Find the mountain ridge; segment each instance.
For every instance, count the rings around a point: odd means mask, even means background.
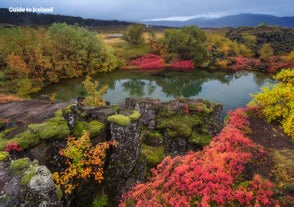
[[[283,27],[287,27],[294,28],[294,16],[290,17],[280,17],[272,15],[262,14],[248,14],[243,14],[231,15],[215,18],[208,18],[200,17],[191,19],[184,21],[170,21],[166,20],[152,21],[143,21],[141,22],[149,25],[160,26],[178,27],[185,26],[196,25],[203,28],[214,28],[229,27],[252,26],[257,26],[264,23],[268,25],[274,25]]]

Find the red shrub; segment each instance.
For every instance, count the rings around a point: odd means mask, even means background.
[[[237,56],[235,59],[235,64],[231,66],[231,69],[236,70],[242,70],[256,68],[259,64],[260,66],[260,60],[258,59],[250,58],[246,58],[241,56]]]
[[[172,66],[170,66],[172,70],[176,70],[187,71],[191,70],[195,68],[195,66],[192,60],[176,60],[178,61],[174,61],[171,65]]]
[[[165,67],[164,61],[163,60],[160,56],[152,54],[145,54],[147,55],[143,55],[143,56],[132,61],[131,62],[132,65],[134,65],[139,68],[146,69],[156,69]]]
[[[17,152],[23,151],[23,149],[16,143],[11,143],[7,144],[6,148],[4,150],[8,152],[16,151]]]
[[[209,146],[205,147],[203,151],[199,152],[192,152],[184,156],[179,156],[172,158],[167,156],[156,168],[152,170],[153,175],[147,183],[138,184],[130,191],[123,196],[120,207],[131,206],[176,206],[180,207],[193,206],[224,206],[228,205],[241,206],[254,206],[258,205],[269,206],[273,206],[276,201],[273,200],[272,184],[267,180],[263,180],[256,174],[251,181],[242,179],[242,172],[246,164],[253,157],[253,153],[258,152],[259,147],[244,135],[244,131],[250,126],[244,109],[238,109],[234,112],[230,112],[228,121],[226,126],[219,135],[214,138]]]

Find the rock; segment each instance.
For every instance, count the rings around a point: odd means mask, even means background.
[[[141,126],[138,120],[134,120],[127,126],[121,126],[116,123],[110,123],[111,140],[114,140],[118,142],[118,146],[112,149],[109,161],[109,165],[107,169],[107,174],[110,175],[106,178],[109,191],[110,197],[115,204],[119,201],[121,195],[128,190],[137,183],[144,180],[145,174],[145,166],[144,159],[141,158],[141,142],[140,138],[141,132]]]
[[[23,158],[12,162],[19,162],[19,165],[13,167],[14,169],[13,173],[11,173],[13,163],[10,163],[10,161],[6,162],[5,165],[1,165],[0,170],[0,176],[1,180],[0,185],[0,206],[6,207],[25,206],[23,207],[29,206],[59,207],[63,206],[62,205],[58,198],[57,194],[57,190],[56,186],[51,177],[51,174],[47,167],[38,165],[38,162],[31,162],[27,159]],[[23,165],[21,160],[26,160],[30,165]]]

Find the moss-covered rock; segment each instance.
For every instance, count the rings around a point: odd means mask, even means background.
[[[9,153],[5,151],[0,151],[0,161],[5,161],[9,159]]]
[[[98,135],[105,126],[104,124],[98,121],[85,122],[83,121],[78,121],[75,126],[74,129],[73,135],[76,137],[78,137],[82,136],[84,130],[88,131],[89,132],[89,136],[92,137]]]
[[[146,156],[147,162],[148,167],[151,168],[155,167],[158,164],[163,160],[164,156],[164,149],[163,147],[159,147],[144,145],[142,145],[142,154]]]
[[[107,121],[118,124],[122,126],[126,126],[130,125],[131,121],[132,121],[136,120],[140,118],[140,114],[139,112],[134,110],[129,116],[120,114],[113,115],[108,117],[107,120]]]
[[[18,159],[12,162],[9,169],[10,171],[13,175],[17,175],[21,174],[23,170],[28,168],[30,165],[30,163],[28,159],[26,158],[22,158]]]

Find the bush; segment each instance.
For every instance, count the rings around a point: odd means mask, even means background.
[[[258,93],[259,94],[251,95],[254,99],[248,105],[256,105],[260,107],[261,113],[265,119],[269,122],[276,121],[280,123],[285,133],[294,138],[294,68],[283,70],[274,77],[275,79],[281,81],[272,87],[268,86],[262,88],[262,92]]]
[[[126,33],[124,35],[124,39],[128,42],[135,45],[141,44],[144,41],[143,34],[145,30],[145,26],[141,24],[135,24],[128,27]]]
[[[96,81],[94,82],[90,81],[92,80],[90,76],[87,76],[85,80],[84,82],[83,80],[83,84],[86,90],[88,95],[83,102],[84,105],[99,107],[107,105],[105,100],[103,100],[103,95],[107,92],[108,86],[109,85],[103,85],[98,91],[97,89],[99,85],[100,84]]]
[[[123,196],[119,207],[146,206],[237,206],[257,206],[258,204],[262,206],[273,206],[278,203],[274,199],[272,190],[273,186],[269,180],[264,180],[258,175],[254,175],[252,179],[246,180],[242,174],[246,164],[255,156],[263,151],[245,136],[248,125],[247,116],[244,109],[239,109],[234,112],[230,112],[229,118],[226,126],[219,135],[215,137],[209,146],[204,148],[203,152],[192,152],[184,156],[179,156],[172,158],[167,156],[152,172],[153,174],[147,183],[142,183],[137,185]]]
[[[134,65],[139,68],[144,69],[153,69],[164,68],[165,66],[163,59],[160,56],[152,54],[148,54],[141,56],[142,57],[136,59],[132,61],[131,62],[132,65]]]

